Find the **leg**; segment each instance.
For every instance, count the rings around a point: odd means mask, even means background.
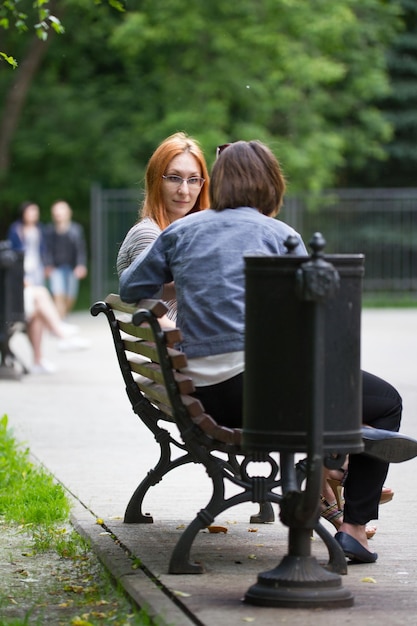
[[[238,374],[232,378],[217,384],[205,387],[198,387],[193,395],[197,397],[202,403],[207,413],[213,417],[219,424],[232,428],[242,428],[242,415],[243,409],[242,405],[243,399],[243,374]]]
[[[373,519],[378,519],[378,507],[383,485],[388,472],[389,464],[362,454],[349,456],[349,470],[345,485],[345,495],[344,522],[339,530],[353,537],[364,547],[368,549],[366,533],[366,523]],[[364,371],[362,375],[363,395],[363,422],[368,425],[386,430],[399,431],[402,411],[402,400],[395,388],[383,380]]]
[[[328,521],[339,531],[343,523],[344,499],[344,487],[347,476],[346,470],[348,465],[347,459],[345,466],[339,470],[330,469],[323,467],[323,479],[321,493],[321,504],[320,506],[321,516]],[[375,534],[377,530],[376,526],[367,524],[365,533],[368,539],[372,538]]]
[[[49,284],[53,299],[61,319],[65,318],[67,311],[67,300],[65,288],[65,275],[62,267],[58,267],[54,268],[49,277]]]
[[[62,323],[57,309],[48,290],[42,286],[40,286],[32,289],[34,290],[34,308],[35,314],[42,319],[45,326],[56,336],[60,338],[65,338],[65,333],[62,329]]]
[[[34,364],[40,365],[42,357],[42,349],[41,349],[44,326],[42,319],[36,314],[27,322],[27,332],[29,340],[33,350]]]
[[[79,285],[79,281],[74,270],[71,267],[67,266],[64,268],[65,272],[65,316],[67,316],[72,310],[78,295]]]
[[[61,294],[57,294],[53,296],[54,301],[59,314],[60,318],[63,319],[66,317],[67,311],[67,304],[66,297]]]

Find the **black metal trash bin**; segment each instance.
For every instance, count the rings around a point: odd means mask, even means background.
[[[288,255],[284,256],[246,257],[246,318],[243,447],[249,451],[307,452],[308,448],[308,429],[318,379],[323,388],[323,453],[360,453],[363,449],[361,433],[362,413],[360,358],[360,329],[362,278],[364,271],[364,255],[322,255],[323,259],[334,267],[339,276],[339,285],[336,294],[319,304],[303,299],[298,292],[297,281],[300,270],[312,257]],[[325,343],[321,346],[324,357],[319,372],[312,372],[311,364],[317,340]],[[312,320],[316,306],[321,307],[324,323],[322,337],[314,337],[315,330]]]
[[[260,573],[256,582],[245,594],[245,602],[266,606],[301,607],[344,607],[353,605],[353,594],[342,588],[340,574],[347,572],[345,555],[336,540],[322,529],[318,521],[322,468],[326,457],[337,456],[332,462],[343,462],[346,454],[362,452],[360,345],[361,287],[364,259],[362,255],[337,255],[325,256],[322,251],[326,241],[316,232],[310,244],[313,250],[312,256],[298,257],[293,255],[253,257],[246,257],[246,319],[243,430],[242,447],[256,460],[265,460],[270,452],[280,452],[282,498],[280,504],[280,520],[289,527],[288,552],[275,569]],[[329,551],[329,570],[325,570],[311,554],[311,532],[312,528],[320,533]],[[305,490],[297,481],[294,460],[296,452],[307,452]],[[292,251],[294,243],[290,237],[285,244]]]
[[[9,341],[13,331],[13,327],[16,323],[25,321],[24,304],[24,261],[23,252],[12,250],[9,241],[0,241],[0,358],[0,377],[19,377],[19,372],[14,372],[14,365],[16,360],[9,346]]]

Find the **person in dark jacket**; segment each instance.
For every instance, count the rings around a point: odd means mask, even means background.
[[[60,315],[63,320],[73,308],[79,291],[79,281],[87,276],[87,259],[86,246],[83,228],[80,224],[72,221],[72,210],[69,204],[62,200],[54,202],[51,208],[52,223],[46,226],[45,232],[47,256],[45,272],[49,280],[49,287]]]

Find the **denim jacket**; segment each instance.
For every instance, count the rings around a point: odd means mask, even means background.
[[[244,350],[245,256],[282,255],[287,253],[284,242],[289,235],[297,235],[299,242],[294,254],[308,255],[301,237],[292,228],[280,221],[264,215],[249,206],[219,211],[208,209],[177,220],[164,230],[151,246],[139,256],[120,276],[120,296],[122,300],[132,303],[155,296],[164,283],[175,281],[178,310],[177,322],[184,338],[182,346],[188,357],[193,358]]]

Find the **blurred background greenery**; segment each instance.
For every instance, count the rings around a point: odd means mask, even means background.
[[[136,190],[140,199],[145,165],[156,145],[172,132],[182,130],[199,139],[211,166],[217,144],[240,139],[259,139],[268,143],[280,160],[289,182],[289,194],[301,193],[313,198],[329,187],[416,187],[417,160],[417,0],[241,0],[237,3],[200,0],[55,0],[39,2],[60,20],[65,30],[61,35],[47,27],[47,38],[39,38],[39,17],[32,0],[0,0],[0,51],[17,59],[16,70],[0,58],[0,240],[4,237],[21,201],[30,199],[40,204],[43,220],[48,221],[50,204],[59,197],[69,201],[76,217],[90,232],[90,194],[92,185]],[[10,6],[25,16],[25,29],[17,28]]]

